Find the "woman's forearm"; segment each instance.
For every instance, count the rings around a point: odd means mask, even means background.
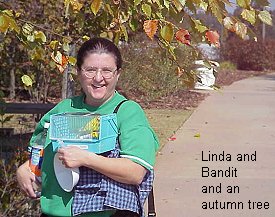
[[[141,183],[146,173],[146,169],[142,166],[126,158],[109,158],[98,155],[92,154],[89,159],[88,161],[87,159],[85,166],[89,168],[93,169],[119,182],[137,185]]]
[[[105,157],[80,149],[76,147],[65,147],[58,150],[59,158],[63,163],[66,167],[73,168],[83,166],[90,168],[111,178],[119,182],[127,184],[132,184],[136,185],[141,183],[146,173],[146,169],[142,166],[126,158],[111,158]]]

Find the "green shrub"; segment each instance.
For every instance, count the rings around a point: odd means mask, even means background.
[[[261,41],[256,42],[253,40],[242,40],[234,37],[229,40],[223,44],[221,51],[222,56],[224,60],[230,61],[236,64],[238,69],[243,70],[251,70],[260,71],[270,69],[275,69],[275,60],[274,62],[275,54],[275,50],[274,48],[275,44],[275,40],[271,40]]]
[[[236,70],[237,68],[236,64],[232,63],[234,62],[228,61],[224,61],[220,63],[219,69],[223,70],[221,69],[232,70]]]
[[[121,46],[124,63],[118,86],[128,94],[132,94],[141,98],[147,97],[150,100],[165,96],[174,91],[185,88],[181,78],[177,76],[177,65],[170,59],[168,54],[156,44],[151,41],[142,40],[144,41],[137,41]],[[192,53],[192,49],[186,46],[182,46],[174,51],[180,56],[178,62],[186,71],[191,69],[196,56]]]

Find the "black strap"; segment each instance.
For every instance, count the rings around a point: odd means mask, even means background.
[[[148,217],[153,217],[151,216],[155,217],[156,215],[155,208],[154,197],[153,186],[149,194],[148,199]]]
[[[154,217],[156,216],[155,207],[154,199],[153,186],[149,194],[148,199],[148,217]],[[121,101],[115,108],[113,112],[113,113],[117,113],[119,108],[120,108],[120,107],[124,102],[128,101],[128,99],[124,99],[126,100]]]
[[[128,99],[124,99],[126,100],[121,101],[115,108],[113,112],[113,113],[117,113],[119,108],[120,108],[120,107],[124,102],[128,101]]]

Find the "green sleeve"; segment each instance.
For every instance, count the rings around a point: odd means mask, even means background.
[[[147,169],[153,169],[155,162],[155,158],[156,152],[159,146],[159,143],[155,133],[151,127],[142,108],[135,102],[131,101],[127,101],[121,105],[117,115],[118,119],[118,123],[120,130],[120,134],[119,139],[121,151],[121,157],[128,158],[137,163],[143,166]]]

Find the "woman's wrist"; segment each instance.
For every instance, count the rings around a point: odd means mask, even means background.
[[[98,155],[92,152],[88,152],[87,150],[87,154],[85,158],[84,156],[84,159],[83,166],[90,168],[92,168],[95,163],[95,161],[98,156]]]

